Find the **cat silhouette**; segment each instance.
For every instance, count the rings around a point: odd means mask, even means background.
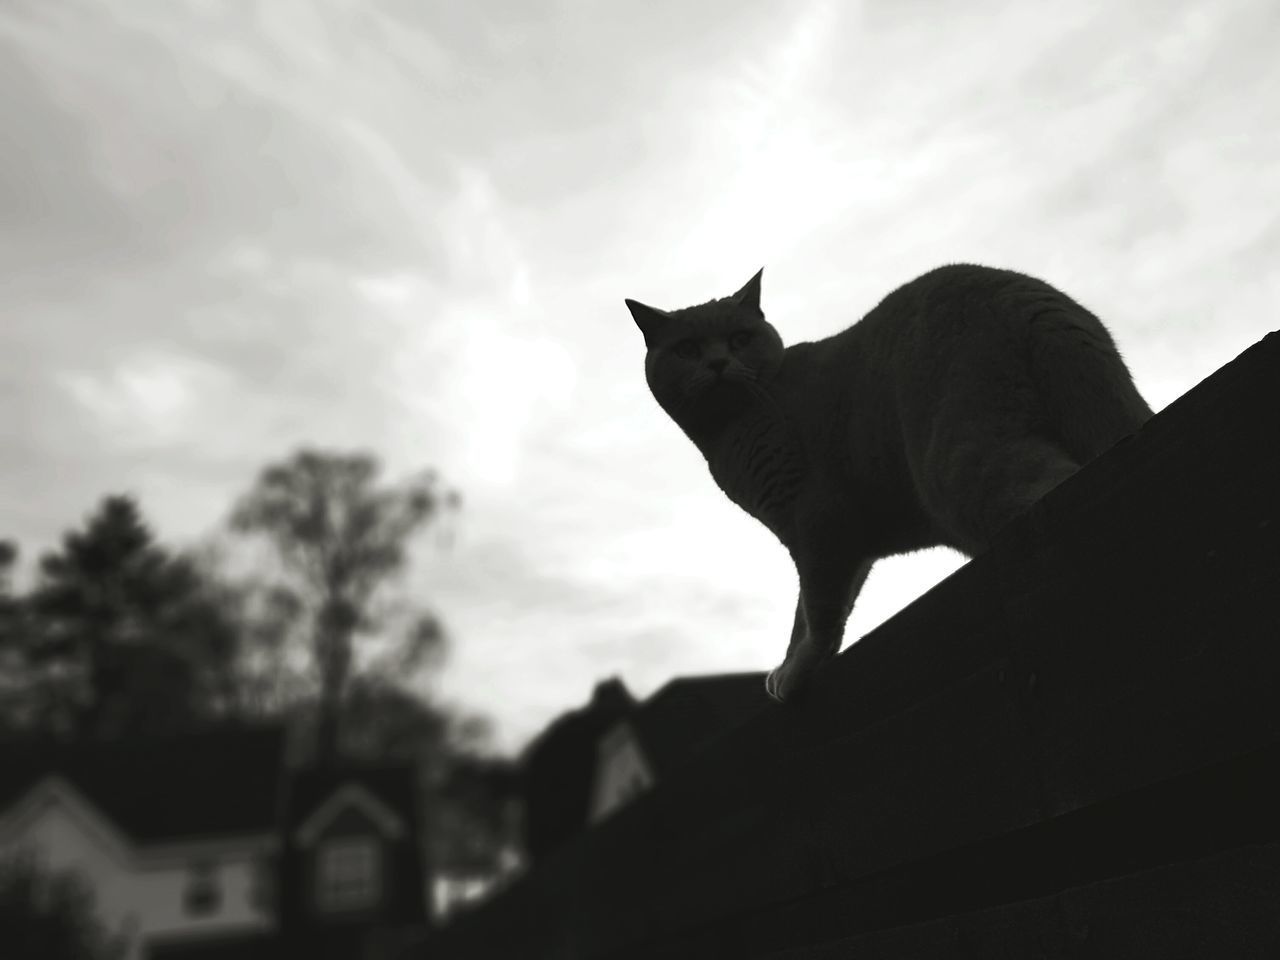
[[[775,533],[795,562],[801,588],[785,660],[767,676],[766,687],[775,701],[791,700],[841,644],[847,619],[875,560],[942,544],[973,557],[988,547],[995,532],[1088,462],[1143,424],[1152,415],[1102,322],[1085,308],[1042,280],[1012,271],[960,263],[935,269],[897,288],[853,326],[825,339],[786,346],[760,308],[762,269],[733,295],[672,312],[625,300],[646,342],[645,380],[658,403],[700,450],[723,493]]]

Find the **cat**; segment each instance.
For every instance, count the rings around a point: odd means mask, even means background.
[[[897,288],[857,323],[826,339],[787,346],[760,309],[761,269],[734,295],[672,312],[625,300],[646,344],[645,378],[657,402],[700,450],[722,492],[771,530],[793,558],[801,586],[785,660],[767,676],[766,691],[778,703],[795,699],[825,660],[839,651],[848,615],[876,559],[943,544],[971,557],[985,550],[1001,527],[1152,416],[1106,328],[1093,314],[1047,283],[1014,271],[958,263],[935,269]]]

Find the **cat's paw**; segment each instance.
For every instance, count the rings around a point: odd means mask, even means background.
[[[833,658],[840,642],[819,644],[809,637],[805,637],[790,649],[782,664],[769,673],[765,681],[766,691],[771,699],[779,703],[794,702],[824,663]]]
[[[778,703],[784,702],[779,694],[778,675],[780,668],[776,668],[770,671],[766,677],[765,684],[766,692],[771,699]]]
[[[777,703],[782,704],[793,699],[801,683],[797,672],[790,661],[786,661],[767,675],[765,685],[768,696]]]

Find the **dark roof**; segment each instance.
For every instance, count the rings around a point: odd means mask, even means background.
[[[295,772],[290,780],[285,806],[285,826],[291,833],[300,826],[341,788],[350,783],[358,784],[402,818],[411,836],[419,832],[419,813],[417,803],[416,770],[409,764],[348,764],[307,769]]]
[[[560,716],[529,745],[522,756],[526,848],[536,860],[581,831],[588,822],[591,786],[595,776],[600,739],[623,720],[630,722],[645,754],[659,778],[668,775],[722,735],[771,704],[764,687],[765,673],[756,672],[679,678],[667,684],[639,705],[621,681],[613,677],[598,684],[588,705]]]
[[[635,700],[620,679],[611,678],[598,683],[588,704],[555,719],[526,749],[522,754],[525,844],[531,856],[539,858],[573,836],[585,826],[589,813],[590,791],[596,765],[598,739],[616,723],[635,709]]]
[[[597,735],[609,728],[620,718],[630,713],[636,707],[636,700],[621,679],[613,677],[598,682],[589,701],[581,707],[562,714],[553,721],[524,748],[521,760],[526,769],[562,752],[566,744],[572,742],[576,745],[579,740],[590,741],[592,752]]]
[[[659,779],[676,769],[728,731],[771,705],[765,689],[765,674],[761,672],[742,673],[676,678],[662,687],[636,709],[629,719],[645,754]]]
[[[130,838],[144,843],[274,831],[277,821],[278,797],[283,751],[283,731],[277,726],[236,726],[168,737],[142,737],[71,744],[26,740],[0,743],[0,811],[9,807],[45,778],[54,775],[68,782]]]

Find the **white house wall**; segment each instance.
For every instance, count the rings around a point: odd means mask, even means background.
[[[49,869],[77,871],[93,888],[99,915],[113,932],[132,931],[128,960],[138,959],[140,941],[154,935],[227,933],[265,929],[274,926],[274,919],[254,906],[255,856],[248,853],[238,855],[227,852],[213,860],[222,895],[217,910],[201,916],[187,916],[182,905],[188,878],[188,864],[177,860],[153,866],[116,848],[107,827],[105,831],[60,803],[48,804],[26,823],[20,834],[0,842],[0,856],[23,850],[33,851]]]
[[[254,855],[228,856],[216,861],[215,877],[221,892],[221,900],[216,910],[202,916],[192,916],[186,913],[183,902],[188,876],[186,866],[151,867],[145,866],[132,878],[137,903],[146,905],[141,913],[143,933],[148,934],[198,933],[261,930],[275,925],[273,919],[254,906],[256,864]]]

